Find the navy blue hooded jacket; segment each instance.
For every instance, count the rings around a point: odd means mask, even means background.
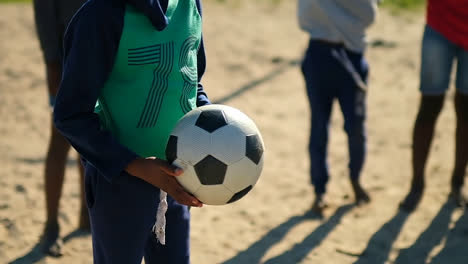
[[[169,0],[88,0],[75,15],[68,27],[64,39],[64,56],[63,75],[54,110],[54,121],[57,128],[80,154],[87,163],[91,164],[93,168],[85,169],[96,169],[108,180],[112,182],[118,179],[122,172],[130,162],[139,156],[121,144],[107,131],[101,129],[98,115],[94,113],[95,104],[106,81],[112,70],[124,24],[125,4],[131,4],[147,16],[156,30],[163,30],[168,23],[165,13]],[[210,103],[200,82],[205,70],[206,63],[203,38],[198,53],[198,74],[197,107]],[[200,0],[196,0],[198,11],[202,14]]]

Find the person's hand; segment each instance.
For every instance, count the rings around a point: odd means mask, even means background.
[[[185,191],[175,178],[183,173],[183,170],[175,166],[171,165],[166,161],[152,157],[144,159],[140,158],[136,159],[129,164],[125,170],[131,175],[137,177],[166,192],[179,203],[189,206],[197,207],[201,207],[203,204],[196,198]]]

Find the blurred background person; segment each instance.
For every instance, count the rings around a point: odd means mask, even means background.
[[[75,13],[86,0],[33,0],[36,28],[45,63],[47,85],[48,89],[49,103],[52,110],[54,106],[55,99],[61,79],[62,70],[63,50],[62,45],[64,33],[69,22]],[[41,239],[44,252],[53,256],[60,256],[62,242],[60,238],[60,230],[58,220],[59,201],[61,196],[64,179],[64,174],[70,146],[66,140],[55,128],[53,122],[51,122],[50,135],[44,173],[46,206],[47,210],[47,216],[45,227]],[[85,230],[89,230],[89,219],[85,201],[84,200],[84,189],[83,168],[78,157],[77,168],[79,169],[80,181],[81,205],[78,228]]]
[[[330,117],[334,100],[338,99],[344,119],[344,129],[348,137],[349,161],[349,173],[356,204],[370,202],[370,197],[360,184],[359,178],[364,164],[366,152],[366,130],[365,126],[366,112],[366,100],[367,80],[369,67],[364,55],[366,44],[366,30],[374,21],[377,10],[377,0],[348,1],[338,0],[298,0],[298,17],[300,27],[309,34],[310,40],[302,64],[302,71],[305,81],[311,113],[311,126],[309,146],[311,179],[315,192],[315,198],[311,210],[320,215],[327,204],[324,198],[327,183],[329,179],[329,171],[327,161],[327,149]]]
[[[436,122],[443,105],[446,91],[448,90],[454,62],[456,62],[455,85],[456,89],[454,100],[456,116],[455,153],[455,159],[451,182],[450,198],[459,206],[464,206],[466,201],[461,192],[464,180],[468,159],[468,0],[448,0],[444,1],[434,0],[429,0],[427,4],[426,21],[422,43],[420,78],[420,89],[421,95],[418,113],[415,121],[413,133],[412,162],[413,173],[410,191],[400,205],[401,210],[411,211],[416,208],[423,194],[425,182],[424,177],[425,167],[433,137]]]

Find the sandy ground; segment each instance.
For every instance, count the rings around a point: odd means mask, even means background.
[[[212,100],[239,108],[255,120],[263,134],[267,150],[264,171],[256,187],[247,197],[229,206],[210,206],[192,210],[192,260],[194,264],[307,263],[335,264],[358,263],[415,263],[468,264],[468,214],[446,202],[453,163],[454,136],[453,86],[440,117],[427,171],[427,189],[419,209],[411,215],[397,212],[397,205],[409,188],[411,131],[417,108],[420,43],[424,20],[423,13],[395,16],[383,11],[370,31],[370,39],[379,44],[370,47],[367,54],[371,69],[368,103],[368,158],[362,177],[363,185],[369,189],[373,202],[360,208],[352,206],[352,195],[347,172],[347,139],[342,129],[343,120],[336,104],[334,108],[329,149],[331,176],[328,195],[332,204],[323,220],[310,218],[307,213],[313,198],[308,173],[308,159],[306,149],[309,127],[309,111],[298,65],[308,37],[296,27],[295,1],[282,1],[277,5],[266,5],[264,1],[233,1],[221,4],[216,1],[206,1],[204,31],[209,65],[203,82]],[[58,259],[43,256],[37,252],[37,242],[45,220],[45,210],[43,190],[43,169],[50,124],[50,111],[47,105],[44,68],[33,24],[31,5],[0,4],[0,263],[92,263],[91,236],[76,233],[79,203],[77,164],[71,160],[68,167],[60,216],[65,244],[64,256]]]

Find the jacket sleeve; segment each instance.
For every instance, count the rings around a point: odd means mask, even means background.
[[[206,68],[206,59],[203,40],[202,38],[201,42],[197,57],[198,80],[197,95],[197,106],[202,106],[207,104],[211,104],[210,100],[209,100],[207,95],[202,84],[201,85],[201,80]]]
[[[210,100],[209,100],[207,95],[202,84],[201,85],[201,80],[205,72],[206,68],[206,57],[204,43],[203,38],[202,36],[200,47],[197,54],[197,61],[198,77],[197,98],[197,103],[196,101],[197,106],[202,106],[207,104],[211,104]],[[202,8],[200,0],[196,0],[197,7],[199,12],[200,16],[202,16]]]
[[[112,182],[118,179],[121,173],[130,162],[139,156],[119,143],[108,131],[101,129],[99,118],[94,112],[95,105],[101,90],[112,70],[123,26],[124,7],[104,6],[105,1],[89,1],[74,17],[67,30],[64,40],[64,58],[63,75],[54,110],[54,121],[57,128],[86,161],[96,168],[106,179]]]

